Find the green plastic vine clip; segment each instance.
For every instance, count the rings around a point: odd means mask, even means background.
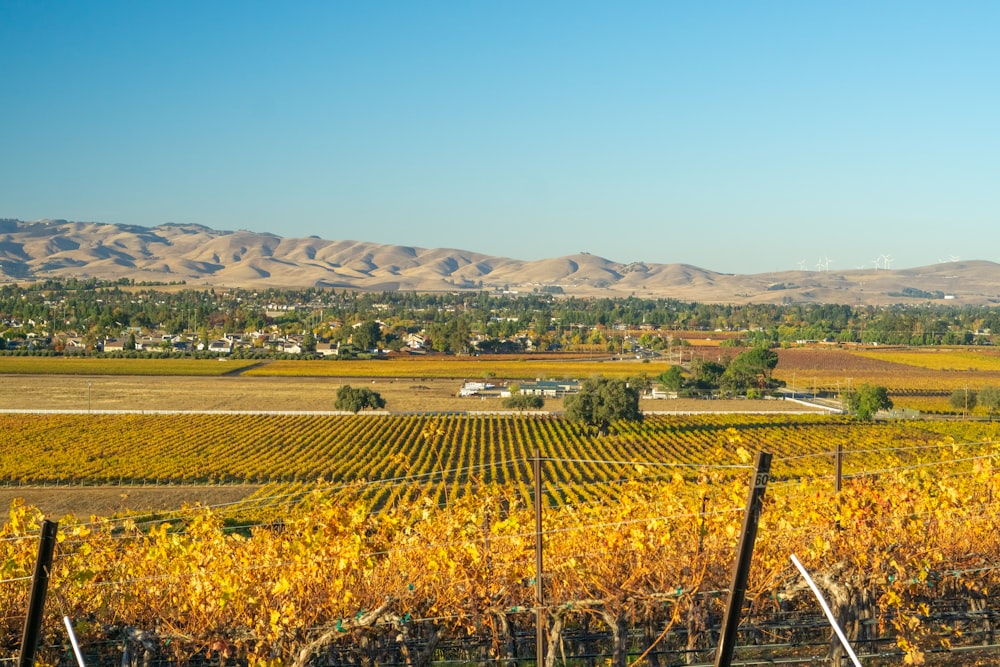
[[[338,619],[336,627],[336,630],[340,632],[346,632],[346,629],[343,628],[342,623],[342,619]]]

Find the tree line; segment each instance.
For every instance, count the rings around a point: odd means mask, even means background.
[[[135,285],[128,281],[102,282],[91,279],[3,285],[0,289],[0,336],[10,341],[33,329],[57,333],[71,331],[86,336],[116,335],[127,328],[215,336],[227,332],[260,330],[269,327],[288,333],[309,333],[324,340],[365,335],[353,327],[364,322],[372,345],[400,346],[407,333],[423,332],[436,350],[457,353],[470,350],[469,337],[474,331],[480,338],[478,351],[483,353],[582,348],[623,351],[631,332],[642,331],[638,344],[655,349],[672,344],[670,332],[696,330],[738,332],[745,343],[779,345],[803,340],[910,345],[955,345],[992,343],[994,332],[1000,332],[1000,308],[935,304],[884,306],[855,306],[824,304],[707,304],[666,299],[568,297],[542,292],[516,295],[483,291],[464,291],[444,293],[368,292],[312,288],[298,290],[197,288],[165,289],[161,286]]]

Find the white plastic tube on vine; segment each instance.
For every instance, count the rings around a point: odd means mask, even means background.
[[[842,644],[853,663],[857,667],[863,667],[859,661],[842,630],[837,623],[832,612],[824,598],[812,579],[795,555],[791,554],[790,559],[804,578],[817,599],[834,631]]]
[[[77,639],[73,630],[71,619],[67,616],[64,616],[64,622],[79,667],[86,667],[84,661]]]

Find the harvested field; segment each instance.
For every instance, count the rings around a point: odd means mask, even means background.
[[[366,386],[382,395],[390,412],[492,411],[503,409],[499,398],[457,397],[462,380],[429,378],[261,377],[234,376],[214,377],[163,376],[155,378],[127,376],[95,376],[9,375],[2,378],[5,391],[4,409],[31,410],[118,410],[333,411],[336,391],[341,385]],[[788,401],[652,400],[641,402],[640,409],[654,411],[742,411],[811,410],[807,407]],[[547,399],[544,407],[545,411],[561,411],[562,399]]]
[[[950,392],[955,389],[968,387],[978,389],[987,386],[1000,386],[1000,370],[996,369],[993,353],[976,356],[972,350],[937,356],[929,350],[925,352],[892,350],[859,352],[845,349],[790,348],[778,350],[779,362],[774,372],[775,377],[801,388],[835,391],[866,383],[886,386],[891,393],[902,394],[916,392]]]

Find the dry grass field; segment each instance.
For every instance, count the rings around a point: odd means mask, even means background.
[[[5,394],[4,409],[25,410],[88,411],[122,410],[245,411],[333,411],[337,388],[343,385],[365,386],[379,393],[386,401],[386,409],[392,412],[494,411],[503,409],[500,398],[457,397],[462,380],[435,378],[305,377],[258,377],[236,376],[211,377],[167,376],[153,378],[132,376],[0,375]],[[643,400],[640,408],[649,411],[751,411],[806,410],[810,408],[787,401],[705,400]],[[562,399],[547,399],[543,410],[556,412],[562,410]]]

